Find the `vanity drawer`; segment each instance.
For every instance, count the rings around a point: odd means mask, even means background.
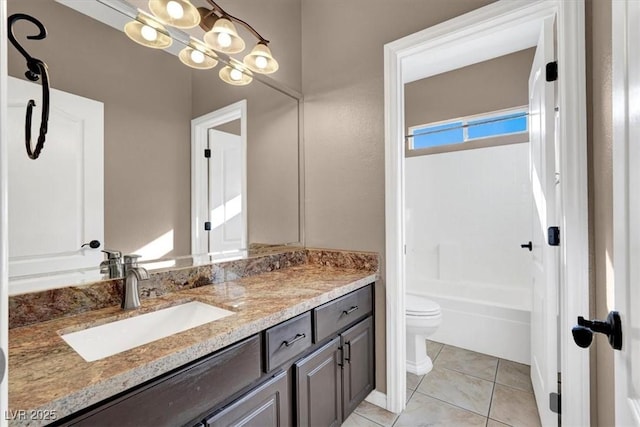
[[[104,426],[183,425],[210,409],[257,380],[261,377],[260,344],[260,335],[256,335],[169,375],[140,388],[129,392],[111,402],[102,404],[93,410],[63,425],[86,426]]]
[[[314,342],[317,343],[334,334],[338,331],[350,325],[369,314],[372,310],[372,286],[369,285],[365,287],[318,307],[313,310],[314,332]]]
[[[265,372],[268,372],[301,353],[310,347],[312,343],[311,312],[308,312],[270,328],[265,331]]]

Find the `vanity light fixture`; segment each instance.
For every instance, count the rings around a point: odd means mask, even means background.
[[[185,65],[197,69],[209,69],[216,66],[219,59],[214,51],[222,53],[225,61],[229,64],[220,70],[219,75],[225,82],[237,86],[248,85],[253,79],[253,73],[269,74],[278,70],[279,66],[269,47],[269,41],[263,37],[248,23],[226,12],[214,0],[205,0],[212,8],[202,7],[195,8],[189,0],[149,0],[148,5],[155,17],[140,11],[135,21],[125,24],[125,33],[134,41],[145,46],[160,49],[168,48],[173,41],[171,36],[163,24],[181,28],[192,28],[198,24],[205,32],[202,42],[191,37],[188,46],[181,50],[178,57]],[[246,46],[245,42],[238,33],[235,24],[243,25],[258,41],[254,48],[244,58],[242,62],[227,55],[243,52]]]
[[[245,46],[245,42],[238,34],[234,22],[246,28],[258,41],[256,45],[251,52],[245,57],[243,62],[248,68],[257,73],[268,74],[275,72],[278,68],[278,63],[274,58],[268,46],[269,41],[263,37],[250,25],[246,22],[234,16],[229,14],[224,10],[213,0],[207,0],[213,9],[199,7],[198,11],[201,17],[200,26],[206,33],[204,37],[204,41],[208,46],[217,51],[228,54],[238,53],[244,50]]]
[[[219,73],[220,78],[227,83],[237,86],[243,86],[249,84],[253,79],[251,76],[251,72],[244,67],[242,65],[238,60],[231,59],[230,65],[228,65],[222,68]]]
[[[179,58],[185,65],[197,69],[210,69],[215,67],[218,63],[217,56],[215,53],[201,42],[193,38],[192,37],[189,45],[180,51]]]
[[[170,46],[174,40],[168,35],[166,28],[151,17],[141,12],[140,12],[135,20],[127,23],[124,28],[126,35],[135,42],[147,47],[159,49],[163,49]]]
[[[177,28],[188,29],[195,27],[200,23],[200,14],[194,5],[188,0],[149,0],[148,6],[151,12],[162,22]]]
[[[262,42],[258,42],[258,43],[249,54],[245,56],[243,63],[250,69],[255,72],[266,74],[272,73],[278,70],[279,66],[278,62],[274,59],[268,46]]]
[[[232,54],[240,52],[245,49],[245,42],[238,34],[234,24],[228,19],[224,17],[217,18],[213,26],[204,36],[204,42],[213,49],[220,52],[228,54]]]

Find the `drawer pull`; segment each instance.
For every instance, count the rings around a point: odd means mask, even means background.
[[[287,347],[288,347],[294,344],[294,343],[303,339],[306,338],[306,334],[302,333],[300,334],[296,334],[296,335],[292,340],[288,341],[283,341],[283,344]]]
[[[353,306],[347,310],[345,310],[344,309],[343,314],[347,315],[350,314],[355,311],[358,310],[359,307],[356,305],[357,306]]]

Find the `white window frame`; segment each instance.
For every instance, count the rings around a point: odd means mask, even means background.
[[[425,124],[415,125],[408,128],[407,143],[407,151],[427,150],[455,146],[461,144],[468,144],[476,141],[489,140],[495,140],[496,143],[490,145],[500,145],[499,140],[506,137],[517,135],[528,134],[529,130],[528,111],[528,106],[524,105],[523,106],[515,107],[484,113],[439,121]],[[489,119],[493,117],[515,114],[527,113],[527,127],[525,131],[515,132],[510,133],[470,139],[468,135],[468,127],[463,127],[463,140],[459,142],[449,144],[445,144],[433,147],[417,148],[413,146],[415,131],[427,127],[431,127],[444,125],[452,123],[461,122],[463,126],[468,124],[469,122],[484,119]],[[451,130],[458,129],[454,127]]]

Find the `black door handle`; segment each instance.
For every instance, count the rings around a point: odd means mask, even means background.
[[[97,240],[92,240],[92,241],[88,243],[84,243],[81,247],[88,246],[93,249],[99,248],[101,244],[101,242]]]
[[[528,248],[529,251],[532,251],[532,242],[530,241],[526,244],[521,244],[520,247],[523,248]]]
[[[595,320],[591,321],[585,319],[581,316],[578,317],[578,324],[572,328],[572,333],[575,343],[579,346],[583,348],[589,347],[592,341],[594,332],[602,333],[608,336],[609,343],[613,349],[621,350],[622,346],[622,326],[620,317],[618,311],[611,311],[608,315],[606,321]]]

